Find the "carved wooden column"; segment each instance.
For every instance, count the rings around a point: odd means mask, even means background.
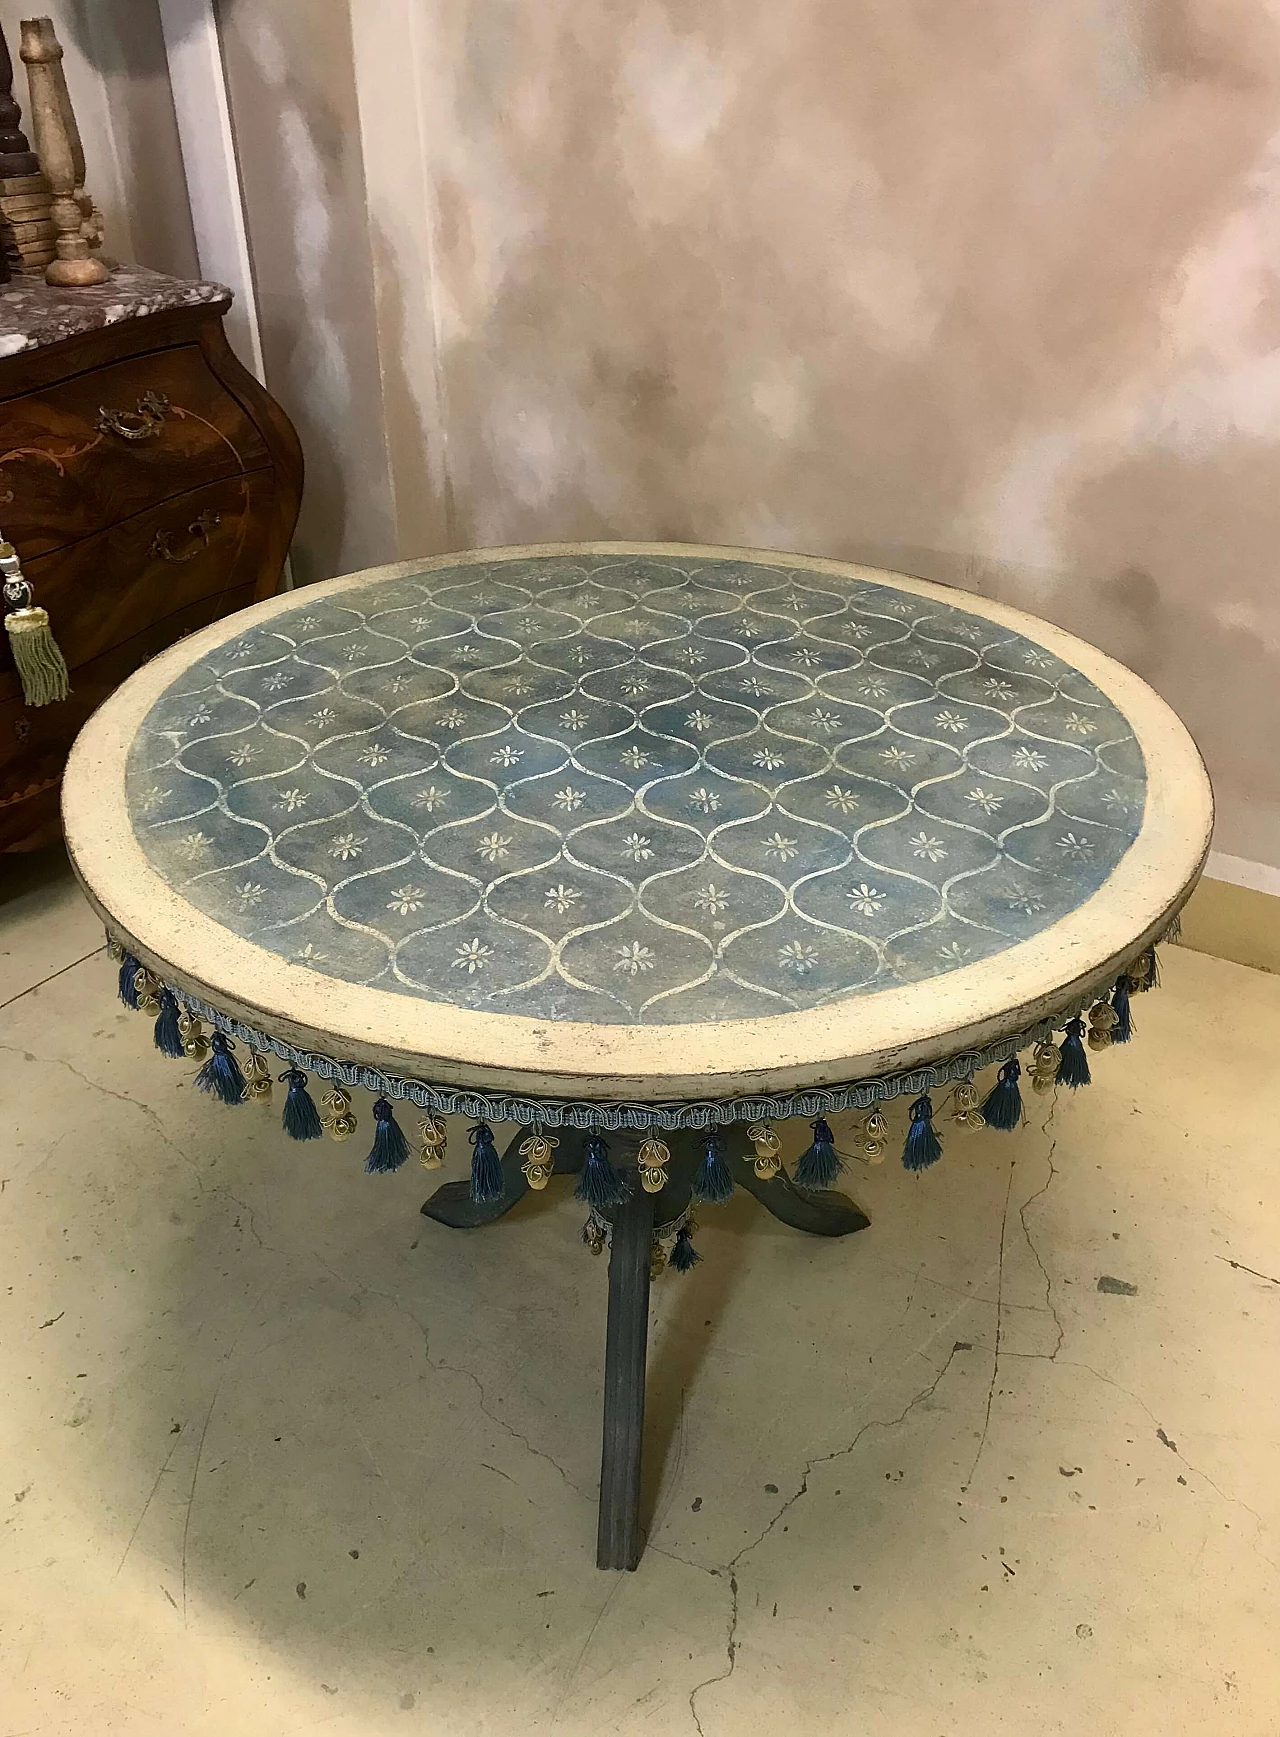
[[[27,67],[31,101],[31,120],[39,157],[53,194],[52,216],[57,232],[57,258],[46,268],[46,282],[58,287],[82,287],[106,282],[110,275],[104,263],[92,256],[80,196],[83,157],[77,162],[76,139],[67,121],[69,104],[61,69],[63,52],[49,19],[22,20],[21,57]]]

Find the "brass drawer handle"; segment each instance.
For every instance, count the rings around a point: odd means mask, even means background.
[[[212,533],[221,523],[221,513],[216,510],[206,510],[187,529],[187,534],[196,541],[185,553],[175,553],[173,546],[176,533],[161,531],[157,533],[151,546],[152,555],[174,564],[183,564],[196,558],[209,544]]]
[[[135,411],[112,409],[104,406],[100,408],[97,426],[100,432],[113,433],[129,441],[139,441],[151,438],[158,434],[165,416],[170,408],[170,400],[163,394],[149,390],[140,398]]]

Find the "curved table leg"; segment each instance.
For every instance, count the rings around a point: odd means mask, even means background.
[[[842,1236],[867,1228],[870,1223],[868,1216],[847,1195],[835,1190],[801,1190],[783,1170],[768,1179],[758,1178],[750,1160],[743,1160],[736,1177],[737,1183],[751,1193],[776,1219],[806,1233],[830,1237]]]
[[[496,1221],[512,1208],[530,1189],[522,1169],[518,1149],[528,1130],[517,1130],[501,1157],[503,1192],[497,1199],[482,1203],[471,1200],[469,1179],[454,1180],[439,1187],[420,1209],[423,1214],[451,1228],[476,1228]]]

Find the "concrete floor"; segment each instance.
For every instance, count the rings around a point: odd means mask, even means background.
[[[1138,1041],[1095,1062],[1096,1085],[1011,1138],[948,1130],[946,1160],[919,1180],[890,1162],[850,1178],[873,1228],[833,1245],[785,1231],[744,1198],[704,1214],[703,1265],[654,1287],[648,1463],[651,1542],[638,1574],[602,1576],[593,1566],[605,1269],[577,1240],[582,1213],[561,1183],[475,1236],[422,1221],[423,1172],[365,1178],[356,1146],[292,1147],[271,1112],[214,1106],[152,1048],[147,1021],[120,1008],[95,926],[56,860],[5,866],[0,948],[0,1737],[197,1737],[694,1733],[766,1732],[899,1737],[1275,1733],[1280,1729],[1278,1420],[1280,979],[1169,948],[1163,992],[1137,1001]]]

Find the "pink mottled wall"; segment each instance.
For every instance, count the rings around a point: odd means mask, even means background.
[[[416,434],[398,434],[400,523],[407,522],[405,472],[432,493],[440,545],[611,535],[750,543],[851,557],[959,583],[1023,604],[1091,637],[1145,674],[1188,719],[1209,759],[1222,803],[1218,848],[1280,865],[1280,9],[1261,0],[1074,0],[956,5],[937,0],[384,0],[361,0],[355,29],[396,23],[395,76],[379,91],[376,54],[363,61],[361,102],[403,103],[405,128],[366,162],[373,270],[398,318],[381,337],[381,387],[422,407]],[[404,364],[403,321],[430,326],[433,368]],[[414,234],[425,268],[409,272],[393,238]]]

